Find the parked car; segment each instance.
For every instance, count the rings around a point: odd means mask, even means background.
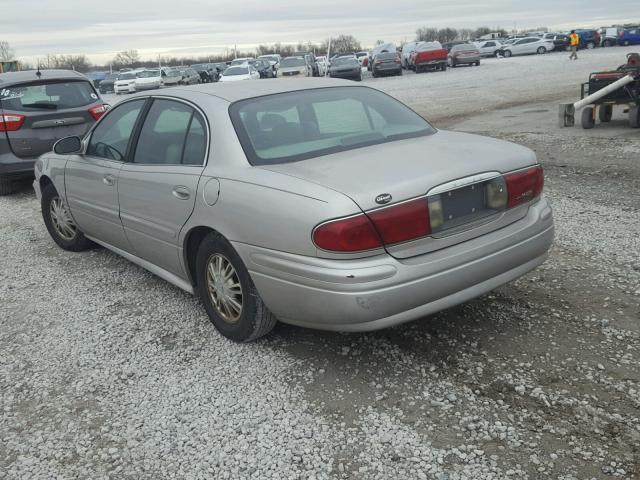
[[[377,54],[382,53],[395,52],[397,51],[396,47],[394,43],[386,43],[384,44],[378,45],[369,51],[366,64],[368,70],[371,70],[373,59]]]
[[[600,46],[601,42],[600,34],[597,30],[589,29],[577,29],[575,30],[578,35],[580,40],[579,47],[581,49],[592,49],[598,46]]]
[[[270,62],[268,60],[259,58],[249,63],[257,70],[261,78],[275,78],[275,73]]]
[[[369,58],[368,57],[368,52],[364,51],[360,51],[362,52],[356,52],[355,55],[363,67],[367,65],[364,65],[365,59]]]
[[[117,95],[136,92],[136,78],[138,71],[136,70],[131,70],[119,74],[117,79],[114,83],[114,91]]]
[[[219,78],[219,74],[215,64],[211,63],[203,63],[201,64],[197,64],[191,65],[191,68],[199,74],[200,78],[200,83],[208,83],[217,82]]]
[[[179,85],[182,80],[182,75],[180,71],[174,68],[162,67],[161,70],[163,85],[168,87],[173,86]]]
[[[329,66],[329,77],[336,78],[349,79],[358,81],[362,81],[362,67],[358,59],[353,55],[349,56],[345,56],[333,58]]]
[[[411,54],[410,59],[409,68],[418,73],[428,70],[447,70],[447,65],[448,53],[439,42],[435,41],[436,42],[420,42]]]
[[[384,75],[402,75],[403,69],[402,70],[400,55],[394,52],[383,53],[377,54],[374,58],[371,72],[373,77]]]
[[[114,84],[118,77],[118,73],[111,73],[106,76],[99,84],[99,90],[101,94],[106,94],[110,92],[114,92]]]
[[[318,77],[319,75],[319,71],[314,52],[306,51],[304,52],[294,52],[292,56],[299,56],[305,58],[308,64],[311,69],[311,76]]]
[[[545,260],[554,235],[551,207],[543,194],[543,171],[531,149],[491,138],[437,130],[406,106],[378,90],[325,79],[301,79],[288,82],[261,82],[258,91],[238,85],[220,85],[213,97],[207,85],[173,92],[173,99],[157,94],[133,97],[116,105],[84,139],[69,136],[56,144],[54,151],[36,161],[34,185],[46,228],[56,244],[67,251],[81,251],[95,241],[186,291],[198,295],[213,325],[225,336],[236,341],[251,341],[269,332],[278,321],[320,329],[363,332],[409,322],[480,296],[529,272]]]
[[[618,44],[622,46],[635,45],[640,44],[640,27],[636,28],[624,29],[619,33],[618,40]]]
[[[555,46],[553,41],[536,37],[527,37],[515,40],[512,44],[504,45],[500,53],[505,57],[509,57],[517,55],[534,54],[544,54],[553,50]]]
[[[252,80],[261,79],[260,74],[252,65],[247,63],[241,65],[231,66],[225,70],[220,78],[219,82],[231,82],[245,80]]]
[[[570,40],[568,35],[564,34],[552,33],[545,33],[542,38],[545,40],[553,42],[554,46],[553,51],[565,51],[569,48],[570,44]]]
[[[254,60],[256,59],[252,57],[240,57],[242,58],[237,58],[232,61],[231,62],[229,66],[231,66],[242,65]]]
[[[617,45],[618,42],[619,30],[617,27],[608,27],[606,28],[602,28],[600,32],[601,42],[600,46],[605,47],[611,47]]]
[[[180,84],[185,85],[189,85],[201,83],[201,78],[199,73],[195,70],[191,68],[187,68],[181,67],[179,70],[182,77]]]
[[[257,58],[262,59],[263,59],[268,61],[271,65],[274,74],[274,78],[277,74],[277,72],[279,65],[279,64],[282,58],[281,55],[277,54],[270,54],[266,55],[262,55]]]
[[[408,42],[403,45],[401,51],[401,62],[402,68],[406,69],[410,69],[410,57],[414,50],[415,52],[415,48],[420,42],[414,41],[412,42]]]
[[[329,63],[326,56],[317,56],[316,58],[316,62],[318,66],[319,75],[322,77],[327,75],[328,71]]]
[[[305,58],[300,56],[295,57],[287,57],[281,60],[277,75],[279,77],[287,78],[285,77],[304,76],[308,77],[312,76],[312,70]]]
[[[11,194],[15,189],[17,180],[32,177],[35,159],[40,155],[51,150],[54,143],[60,138],[71,135],[83,136],[98,118],[105,113],[108,107],[101,99],[92,83],[83,75],[73,71],[61,70],[44,70],[40,72],[30,71],[10,72],[0,74],[0,195]]]
[[[146,90],[153,89],[157,89],[161,87],[163,83],[160,69],[146,69],[136,73],[135,88],[136,91]]]
[[[479,51],[482,57],[494,57],[499,55],[502,45],[500,41],[496,40],[483,40],[485,41],[474,42],[474,44]]]
[[[460,65],[473,65],[480,66],[481,56],[479,49],[472,44],[460,44],[452,47],[448,54],[448,65],[451,67],[456,67]]]

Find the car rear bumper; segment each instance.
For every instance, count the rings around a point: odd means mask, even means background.
[[[339,78],[348,79],[359,78],[361,75],[361,71],[346,71],[344,72],[330,72],[329,75],[332,78]]]
[[[541,264],[546,258],[553,239],[554,230],[551,208],[546,199],[542,199],[529,208],[527,215],[513,224],[493,232],[439,251],[403,260],[396,259],[386,254],[358,260],[336,260],[304,257],[237,243],[233,244],[243,259],[262,298],[274,315],[283,322],[311,328],[340,331],[369,331],[388,327],[417,319],[477,297],[521,276]]]
[[[33,176],[34,172],[34,166],[36,158],[22,158],[15,156],[11,151],[0,153],[0,176],[25,177]]]

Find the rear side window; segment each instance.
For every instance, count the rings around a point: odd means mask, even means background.
[[[40,82],[13,86],[0,90],[3,108],[12,111],[59,110],[83,107],[97,101],[98,97],[89,83],[85,81],[73,81],[69,82]]]
[[[134,155],[133,162],[138,164],[189,165],[202,165],[204,161],[204,154],[206,149],[204,124],[199,114],[192,108],[184,103],[161,99],[156,99],[149,110],[141,130]]]
[[[137,119],[145,100],[135,100],[117,106],[109,112],[95,128],[92,133],[87,150],[87,155],[119,161],[123,161],[125,157],[128,144]]]
[[[400,102],[376,90],[363,87],[329,87],[276,94],[239,101],[230,106],[230,116],[249,162],[254,165],[274,164],[308,159],[342,151],[388,142],[432,134],[436,131],[421,117]]]

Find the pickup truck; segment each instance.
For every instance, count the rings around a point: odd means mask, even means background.
[[[447,69],[447,65],[448,51],[441,46],[438,42],[425,42],[425,44],[416,46],[416,48],[411,54],[408,67],[418,73],[428,70],[441,70],[443,71]]]

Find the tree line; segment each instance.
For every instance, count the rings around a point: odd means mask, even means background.
[[[347,53],[361,51],[363,46],[353,35],[342,34],[319,43],[301,42],[294,44],[260,44],[253,50],[240,51],[236,49],[226,49],[224,53],[196,56],[166,56],[151,60],[143,60],[137,50],[133,49],[120,52],[106,65],[96,65],[91,63],[86,55],[49,55],[45,58],[39,60],[37,65],[22,64],[24,69],[35,68],[45,68],[70,69],[85,73],[90,70],[111,69],[115,71],[124,68],[156,67],[160,65],[189,65],[198,63],[219,62],[225,62],[242,57],[252,57],[257,55],[278,54],[284,57],[292,55],[296,52],[311,51],[317,54],[325,54],[330,50],[331,54],[336,53]],[[459,40],[465,41],[477,38],[492,32],[496,32],[506,36],[508,32],[501,28],[491,28],[485,26],[474,29],[459,29],[448,27],[442,28],[420,27],[415,31],[415,41],[439,41],[443,43]],[[15,52],[7,41],[0,41],[0,61],[14,60]],[[378,39],[374,44],[379,45],[386,42]]]

